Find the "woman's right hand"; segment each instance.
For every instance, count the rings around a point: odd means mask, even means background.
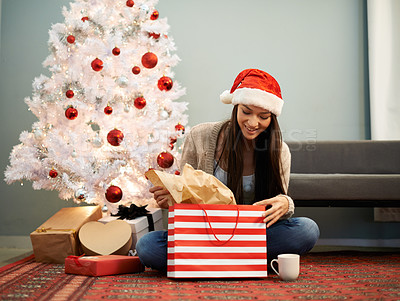
[[[169,191],[166,189],[160,186],[154,186],[149,189],[149,192],[153,193],[153,196],[157,203],[160,208],[167,209],[169,208],[168,202],[168,198],[171,196]]]

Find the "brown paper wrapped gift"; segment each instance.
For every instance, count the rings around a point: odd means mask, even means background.
[[[36,261],[50,263],[64,263],[67,256],[72,255],[80,255],[79,243],[77,234],[82,225],[90,221],[96,221],[102,217],[102,212],[99,206],[85,206],[83,207],[75,207],[63,208],[51,217],[37,229],[30,234],[33,249]]]
[[[147,178],[151,181],[153,185],[164,187],[170,192],[171,196],[168,201],[168,203],[171,207],[174,203],[213,204],[220,204],[235,205],[236,203],[234,196],[231,190],[227,187],[215,177],[200,170],[196,170],[190,165],[186,163],[181,176],[155,170],[150,170],[146,172]]]

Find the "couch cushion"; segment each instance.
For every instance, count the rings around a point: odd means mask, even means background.
[[[292,154],[292,158],[291,173],[318,173],[327,174],[332,173],[355,174],[400,174],[400,141],[380,141],[363,140],[359,141],[317,141],[312,143],[308,142],[287,142]]]
[[[350,174],[291,174],[289,189],[288,194],[295,200],[400,200],[400,175],[358,174],[360,175]]]

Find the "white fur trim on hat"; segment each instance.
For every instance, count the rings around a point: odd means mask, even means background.
[[[225,90],[220,96],[220,99],[222,103],[227,104],[231,104],[232,102],[233,94],[231,94],[229,90]]]
[[[231,102],[224,102],[227,103],[231,103],[234,105],[239,104],[252,105],[260,107],[270,111],[278,117],[281,113],[283,105],[283,100],[277,96],[273,94],[259,89],[245,88],[238,88],[231,94],[232,98]],[[225,91],[220,98],[221,98],[223,94],[228,91]]]

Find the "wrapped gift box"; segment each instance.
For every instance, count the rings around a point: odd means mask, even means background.
[[[90,276],[101,276],[121,274],[131,273],[135,273],[144,271],[144,267],[137,256],[106,255],[102,256],[85,256],[81,257],[75,256],[70,256],[65,259],[65,273],[70,274],[74,274]]]
[[[134,250],[137,242],[142,236],[150,231],[155,230],[155,231],[159,230],[163,230],[162,210],[159,208],[150,208],[146,210],[150,211],[153,222],[152,226],[151,221],[149,226],[149,218],[146,216],[139,217],[131,220],[123,219],[130,224],[132,231],[132,241],[131,250]],[[120,217],[117,216],[105,216],[99,220],[99,222],[106,223],[116,220]]]
[[[87,255],[95,256],[100,255],[126,255],[128,254],[132,244],[132,234],[130,225],[125,220],[115,220],[108,223],[103,223],[96,221],[89,222],[82,226],[79,232],[79,238],[83,252]]]
[[[90,221],[96,221],[102,217],[102,212],[100,206],[86,206],[82,207],[75,207],[63,208],[45,222],[37,229],[30,234],[35,260],[39,262],[54,263],[64,263],[66,257],[70,255],[79,255],[81,254],[79,242],[77,234],[82,225]]]

